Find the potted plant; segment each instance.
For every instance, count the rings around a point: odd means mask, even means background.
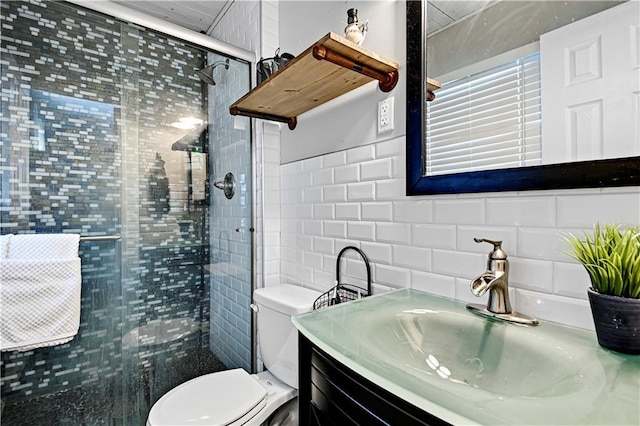
[[[598,341],[601,346],[620,352],[632,354],[640,354],[640,227],[624,227],[611,224],[603,227],[596,223],[593,229],[593,235],[584,234],[584,240],[570,234],[564,237],[571,249],[566,253],[581,263],[587,271],[591,281],[591,286],[588,290],[588,294]]]

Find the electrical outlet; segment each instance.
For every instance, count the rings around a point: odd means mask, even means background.
[[[379,102],[378,103],[378,133],[381,133],[393,130],[394,128],[394,99],[395,98],[391,97]]]

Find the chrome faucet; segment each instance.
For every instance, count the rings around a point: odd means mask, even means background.
[[[489,291],[489,299],[486,307],[478,304],[468,304],[466,308],[477,314],[517,323],[523,324],[534,325],[538,324],[538,320],[534,318],[518,313],[511,308],[508,283],[509,264],[506,252],[501,248],[502,241],[474,238],[475,243],[488,243],[494,246],[493,250],[489,253],[488,258],[486,271],[475,279],[471,281],[471,291],[475,296],[479,297]]]

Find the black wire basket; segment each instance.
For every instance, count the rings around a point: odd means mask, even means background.
[[[338,254],[336,262],[336,275],[335,286],[326,292],[320,295],[315,301],[313,305],[313,310],[315,310],[368,296],[372,293],[372,285],[370,265],[368,258],[364,252],[355,246],[346,246]],[[367,278],[367,289],[362,288],[351,284],[341,284],[340,261],[344,253],[350,250],[356,251],[361,256],[366,268]]]
[[[338,284],[319,296],[315,301],[313,305],[313,310],[315,310],[353,300],[356,300],[369,295],[369,290],[349,284]]]
[[[293,55],[288,53],[284,53],[280,54],[280,49],[278,48],[275,53],[274,57],[268,58],[262,58],[258,61],[257,66],[257,84],[261,83],[286,65],[287,65],[290,60],[294,59]]]

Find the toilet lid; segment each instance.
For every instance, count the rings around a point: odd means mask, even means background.
[[[149,414],[148,425],[225,425],[234,422],[259,405],[264,405],[267,392],[258,382],[243,369],[234,369],[221,372],[209,374],[188,381],[170,391],[154,404]]]

